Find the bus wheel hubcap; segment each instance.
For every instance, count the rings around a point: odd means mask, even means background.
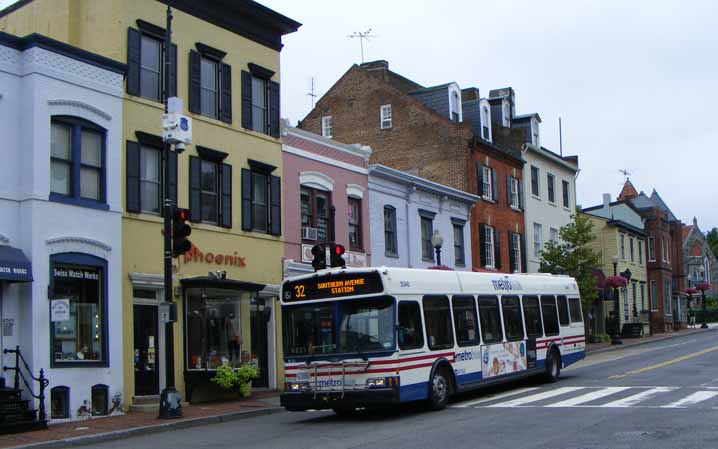
[[[446,394],[446,383],[442,376],[437,376],[434,380],[434,390],[436,398],[440,401],[444,401],[443,400]]]

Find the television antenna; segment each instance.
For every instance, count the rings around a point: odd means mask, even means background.
[[[306,95],[310,97],[311,101],[311,107],[313,110],[315,101],[317,94],[315,94],[315,88],[314,77],[311,77],[311,81],[310,90]]]
[[[364,54],[363,43],[365,39],[369,42],[370,38],[377,37],[377,35],[371,33],[373,29],[369,28],[363,32],[355,32],[347,36],[349,38],[357,38],[360,40],[361,56],[361,62],[364,63]]]
[[[631,175],[631,174],[628,170],[624,169],[618,170],[618,172],[624,175],[626,183],[628,181]]]

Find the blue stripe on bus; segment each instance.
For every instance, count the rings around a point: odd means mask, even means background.
[[[562,355],[562,361],[565,367],[566,366],[575,363],[585,358],[585,352],[583,351],[579,351],[581,352],[576,352]]]
[[[400,386],[400,401],[403,402],[415,401],[420,400],[424,400],[428,398],[428,382],[419,382],[419,383],[403,386],[405,385]]]
[[[482,377],[482,372],[476,372],[474,373],[470,373],[459,375],[456,376],[456,380],[458,384],[470,383],[482,380],[483,376]]]

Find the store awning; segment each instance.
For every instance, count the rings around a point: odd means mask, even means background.
[[[15,282],[29,282],[33,281],[32,274],[31,263],[21,250],[7,245],[0,245],[0,281]]]

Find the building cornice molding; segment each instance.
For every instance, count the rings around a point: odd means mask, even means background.
[[[156,274],[143,273],[135,272],[130,272],[128,276],[130,280],[133,285],[142,286],[156,287],[161,288],[164,286],[164,279],[162,275]]]
[[[478,196],[456,189],[416,176],[378,164],[372,164],[369,168],[370,176],[378,176],[405,185],[410,185],[415,189],[422,190],[440,196],[445,196],[466,203],[474,204],[481,199]]]
[[[86,111],[96,115],[100,117],[106,121],[112,121],[112,116],[108,113],[96,107],[84,102],[76,100],[62,99],[51,99],[47,101],[48,106],[59,107],[63,107],[71,109],[77,109]]]
[[[364,193],[366,190],[366,188],[360,185],[356,184],[347,184],[346,189],[348,197],[349,196],[355,197],[361,199],[364,197]]]
[[[299,180],[300,186],[306,186],[328,191],[333,191],[334,187],[335,181],[324,173],[313,171],[303,171],[299,173]]]
[[[365,175],[368,175],[368,170],[363,167],[334,159],[305,150],[297,148],[284,144],[283,143],[282,148],[283,151],[297,156],[302,157],[318,162],[337,167]]]
[[[335,150],[355,156],[359,156],[367,163],[371,155],[372,151],[370,146],[355,144],[344,144],[322,136],[300,129],[288,126],[285,125],[284,129],[287,135],[291,135],[298,138],[307,140],[314,143],[329,147]]]
[[[45,244],[49,247],[66,245],[64,246],[83,246],[90,247],[101,250],[105,252],[109,252],[113,249],[111,246],[100,241],[84,237],[65,236],[59,237],[47,239]]]

